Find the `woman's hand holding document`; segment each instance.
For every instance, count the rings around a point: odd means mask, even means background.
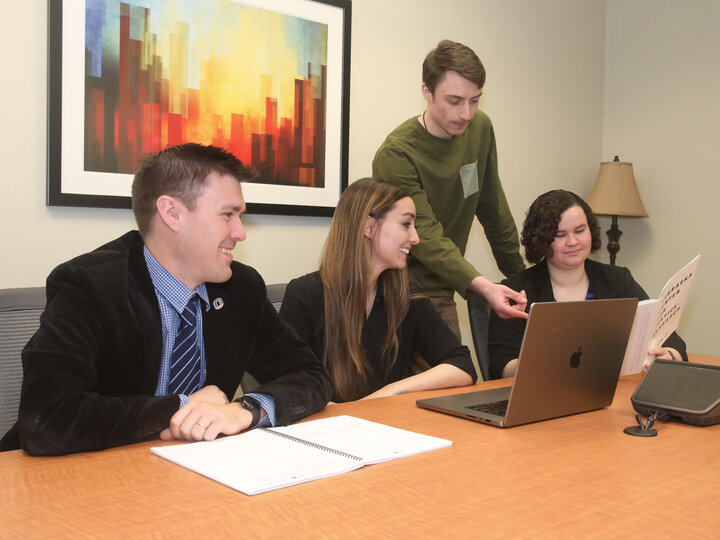
[[[661,346],[677,328],[688,293],[699,263],[700,254],[674,275],[666,284],[657,300],[650,299],[639,302],[635,319],[622,368],[621,375],[627,375],[637,373],[648,367],[654,357],[647,354],[649,350]]]

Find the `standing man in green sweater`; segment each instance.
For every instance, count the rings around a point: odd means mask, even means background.
[[[428,104],[422,115],[412,117],[390,133],[375,155],[372,175],[396,182],[411,192],[417,211],[415,225],[421,242],[412,249],[408,262],[410,275],[424,290],[447,323],[459,337],[460,333],[456,307],[453,298],[455,290],[464,297],[471,291],[485,297],[501,318],[525,317],[525,294],[488,280],[463,257],[474,217],[481,222],[500,271],[508,277],[523,270],[524,264],[520,254],[517,230],[499,179],[495,138],[491,120],[477,107],[485,81],[485,70],[477,55],[467,46],[444,39],[427,56],[423,64],[422,92]]]

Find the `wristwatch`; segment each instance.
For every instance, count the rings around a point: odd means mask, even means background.
[[[261,419],[261,407],[258,401],[254,398],[250,396],[242,396],[237,400],[241,405],[245,409],[252,413],[252,420],[249,428],[253,428],[257,426]]]

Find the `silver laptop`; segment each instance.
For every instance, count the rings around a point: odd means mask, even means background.
[[[606,407],[612,403],[637,306],[637,299],[611,299],[573,302],[538,302],[531,306],[519,357],[513,386],[418,400],[416,406],[500,427],[509,427]]]

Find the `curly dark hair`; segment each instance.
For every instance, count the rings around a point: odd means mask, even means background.
[[[521,234],[521,245],[524,246],[526,259],[531,263],[535,264],[551,254],[551,246],[557,233],[559,223],[564,212],[574,206],[580,206],[586,215],[592,239],[591,252],[595,251],[601,247],[600,227],[592,210],[586,202],[576,194],[565,190],[560,189],[547,192],[539,196],[528,209]]]

